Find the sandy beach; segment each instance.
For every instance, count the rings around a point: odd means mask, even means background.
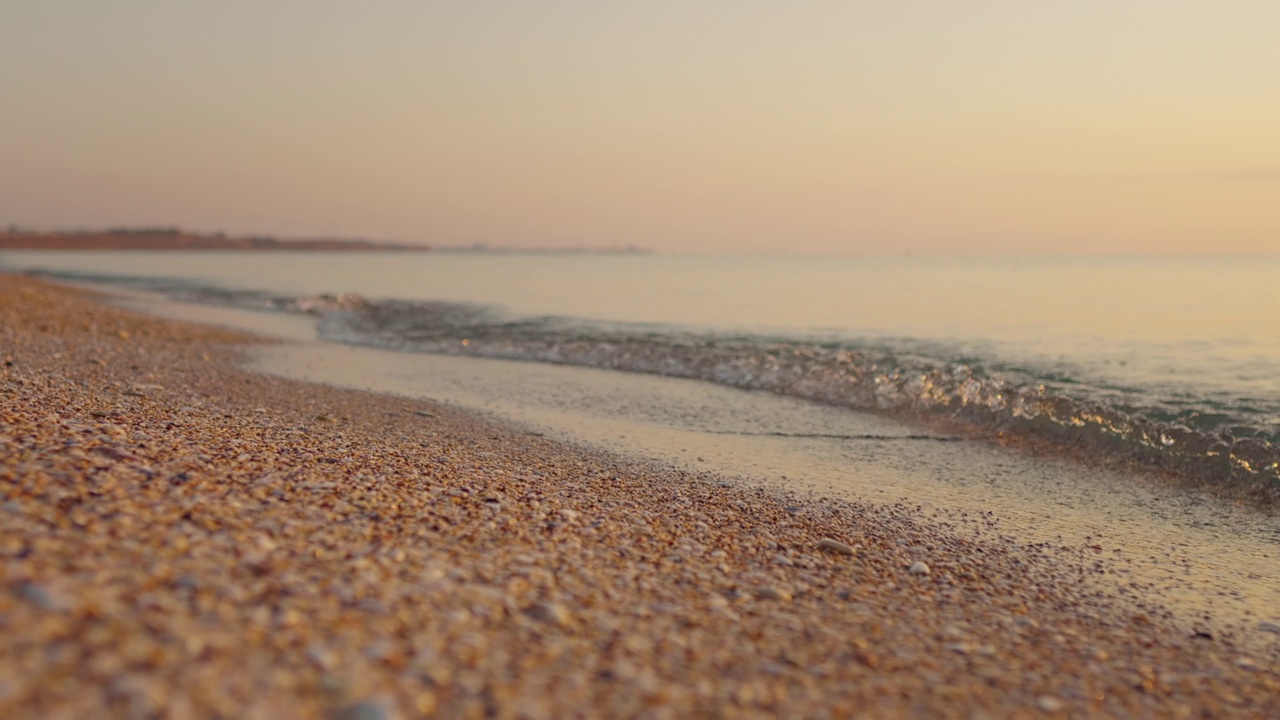
[[[236,365],[247,335],[133,314],[80,292],[0,274],[0,717],[500,717],[1280,717],[1278,662],[1208,633],[1189,636],[1147,604],[1097,591],[1080,580],[1106,562],[1089,549],[1018,548],[905,507],[802,498],[713,476],[641,464],[576,448],[446,406],[258,375]]]

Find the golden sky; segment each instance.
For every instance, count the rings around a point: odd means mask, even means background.
[[[1163,0],[804,2],[737,0],[617,2],[333,1],[179,3],[157,0],[7,0],[0,12],[0,223],[47,228],[173,224],[195,229],[294,236],[339,235],[447,244],[481,242],[505,246],[639,245],[663,251],[867,253],[1280,252],[1280,1]]]

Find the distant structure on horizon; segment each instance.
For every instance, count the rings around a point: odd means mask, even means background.
[[[251,250],[274,251],[380,251],[423,252],[431,250],[430,246],[355,239],[281,239],[263,236],[229,237],[221,233],[207,234],[191,233],[175,227],[133,228],[110,228],[103,230],[61,231],[45,232],[25,230],[11,226],[7,231],[0,231],[0,250]]]

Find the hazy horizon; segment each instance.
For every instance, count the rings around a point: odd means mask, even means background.
[[[228,2],[199,8],[145,0],[19,2],[0,9],[0,165],[0,224],[44,228],[177,225],[194,231],[289,237],[352,237],[442,245],[603,248],[634,245],[660,252],[846,254],[1273,254],[1280,249],[1280,93],[1275,92],[1280,5],[1261,2],[1084,2],[1052,7],[990,0],[961,6],[934,0],[857,7],[848,3],[654,2],[638,6],[564,1],[530,4]]]

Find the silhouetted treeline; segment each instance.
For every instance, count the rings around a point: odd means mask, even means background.
[[[189,233],[177,227],[110,228],[103,230],[93,230],[58,232],[39,232],[23,230],[11,227],[7,232],[0,232],[0,250],[248,250],[311,251],[427,251],[428,246],[352,239],[283,239],[261,236],[235,238],[226,236],[222,233],[208,234]]]

